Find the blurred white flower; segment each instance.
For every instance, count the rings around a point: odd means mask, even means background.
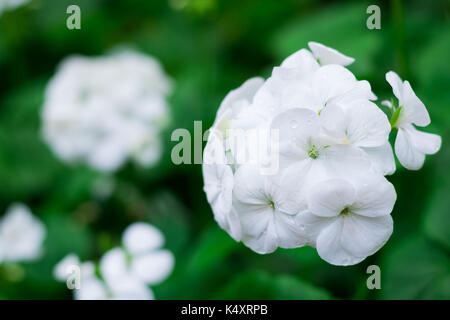
[[[424,127],[430,124],[430,118],[426,107],[416,95],[412,89],[408,81],[403,82],[395,72],[391,71],[386,74],[386,79],[393,89],[394,94],[397,98],[399,103],[397,108],[395,108],[391,122],[392,126],[398,129],[395,145],[395,152],[400,163],[406,168],[410,170],[418,170],[423,166],[426,154],[435,154],[441,148],[441,138],[439,135],[423,132],[416,129],[413,125]]]
[[[81,161],[101,171],[113,171],[119,168],[130,158],[143,167],[151,166],[160,159],[161,153],[160,131],[166,125],[169,115],[166,99],[171,90],[171,82],[158,62],[154,58],[123,48],[103,57],[72,56],[64,60],[59,67],[58,71],[50,81],[47,88],[42,112],[43,130],[44,137],[58,157],[67,162]]]
[[[0,221],[0,262],[14,262],[34,260],[40,256],[42,252],[42,246],[46,233],[44,225],[37,218],[33,216],[29,208],[22,204],[13,204],[8,209],[4,216]]]
[[[0,18],[2,14],[2,13],[9,10],[13,10],[19,7],[24,5],[30,1],[31,0],[0,0]]]
[[[53,274],[54,278],[60,281],[66,281],[69,275],[70,275],[71,269],[74,266],[80,266],[80,261],[78,256],[72,253],[63,258],[53,269]]]
[[[99,264],[99,271],[101,275],[101,279],[96,275],[95,266],[92,262],[86,262],[80,265],[79,258],[75,254],[70,254],[54,267],[54,277],[60,281],[66,281],[71,271],[71,266],[79,264],[81,272],[81,287],[74,292],[75,299],[84,300],[118,299],[145,300],[154,299],[153,292],[148,285],[155,285],[166,279],[172,271],[174,264],[174,258],[171,252],[161,248],[164,243],[164,237],[161,232],[150,224],[138,222],[131,225],[125,231],[122,238],[123,247],[117,247],[110,250],[103,255]]]
[[[164,237],[160,231],[151,225],[140,222],[130,225],[124,232],[122,240],[124,249],[120,248],[114,248],[107,252],[102,258],[100,264],[101,271],[103,276],[108,283],[114,282],[116,278],[125,275],[131,277],[135,277],[142,282],[149,285],[155,285],[165,280],[172,271],[174,264],[174,258],[171,252],[161,248],[164,243]]]
[[[352,183],[348,181],[339,179],[327,180],[317,184],[310,190],[308,197],[308,209],[297,216],[297,221],[306,231],[311,242],[316,248],[322,259],[332,264],[339,265],[352,265],[360,262],[380,249],[389,238],[393,230],[393,221],[390,215],[396,199],[396,193],[394,187],[382,176],[364,177],[364,182]]]

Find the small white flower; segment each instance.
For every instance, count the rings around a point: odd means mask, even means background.
[[[234,189],[235,207],[241,221],[242,227],[242,241],[253,250],[258,253],[264,254],[274,252],[278,247],[287,248],[292,248],[301,246],[305,244],[306,240],[303,236],[303,231],[295,221],[295,217],[304,207],[304,202],[300,195],[296,194],[297,188],[287,180],[279,180],[279,177],[270,177],[261,175],[257,167],[243,165],[236,172]]]
[[[113,290],[120,290],[125,283],[122,279],[126,279],[138,287],[138,283],[145,285],[154,285],[163,281],[172,271],[174,264],[174,258],[171,252],[161,248],[164,243],[164,238],[161,232],[154,227],[146,223],[134,223],[127,228],[123,235],[122,241],[124,249],[118,247],[112,249],[104,254],[100,262],[100,270],[106,282]]]
[[[430,118],[426,107],[416,95],[412,89],[408,81],[403,82],[395,72],[391,71],[386,74],[386,79],[391,86],[395,95],[399,102],[399,107],[395,110],[392,121],[392,126],[398,129],[395,145],[395,152],[401,164],[406,168],[410,170],[418,170],[423,166],[425,159],[425,155],[430,154],[434,154],[440,149],[441,143],[441,137],[435,134],[418,131],[413,125],[424,127],[430,124]]]
[[[81,276],[80,289],[75,289],[74,298],[78,300],[128,299],[137,300],[145,300],[154,299],[153,291],[147,286],[161,283],[171,272],[174,265],[174,258],[171,252],[160,248],[164,245],[164,237],[158,229],[147,223],[138,222],[131,225],[124,231],[122,238],[123,247],[116,247],[106,252],[102,257],[99,264],[99,268],[102,280],[96,275],[95,266],[92,262],[85,262],[80,265],[78,257],[71,253],[55,266],[53,273],[55,278],[60,281],[66,281],[72,271],[71,266],[76,265],[80,266]]]
[[[320,114],[320,118],[322,127],[327,133],[335,139],[336,143],[346,145],[351,145],[361,149],[371,158],[374,169],[384,175],[393,174],[395,170],[395,160],[393,156],[393,152],[388,140],[389,135],[391,128],[389,121],[385,114],[372,102],[365,100],[355,100],[346,104],[346,108],[336,105],[324,108]]]
[[[58,157],[67,162],[83,162],[101,171],[114,171],[122,166],[128,159],[132,159],[140,165],[146,167],[153,165],[161,156],[160,132],[167,122],[168,110],[166,98],[171,89],[170,81],[158,62],[154,58],[129,50],[120,50],[105,56],[94,58],[79,56],[72,56],[63,61],[58,71],[48,84],[42,114],[44,137]]]
[[[6,213],[0,222],[0,262],[14,262],[34,260],[38,258],[42,252],[42,246],[46,232],[44,225],[37,218],[33,216],[29,208],[22,204],[13,204],[8,209]]]
[[[292,177],[298,177],[298,181],[304,180],[305,185],[310,186],[322,180],[332,177],[342,177],[357,176],[370,169],[371,163],[368,155],[361,149],[349,143],[336,143],[335,139],[321,134],[321,120],[318,114],[308,109],[295,108],[284,112],[275,117],[272,123],[272,130],[279,129],[281,166],[285,168],[283,174]],[[356,130],[354,135],[347,138],[359,138]],[[370,144],[370,137],[367,142]]]
[[[392,185],[384,177],[374,176],[376,177],[365,178],[364,182],[351,183],[345,180],[339,179],[328,180],[318,184],[311,189],[308,198],[308,209],[297,216],[298,223],[302,224],[322,259],[334,265],[352,265],[360,262],[380,249],[391,235],[393,228],[393,222],[390,215],[396,199],[396,194]]]
[[[160,231],[152,225],[145,223],[134,223],[125,230],[122,240],[124,247],[129,254],[131,259],[129,266],[130,272],[147,284],[151,285],[158,284],[167,278],[172,271],[174,266],[174,259],[173,254],[169,251],[161,248],[164,243],[164,237]]]

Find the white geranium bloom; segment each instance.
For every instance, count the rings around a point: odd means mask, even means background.
[[[128,299],[137,300],[145,300],[154,299],[153,291],[147,286],[161,283],[171,272],[174,265],[174,258],[171,252],[161,248],[164,243],[164,237],[158,229],[147,223],[138,222],[131,225],[124,231],[122,238],[123,247],[115,247],[104,254],[100,260],[99,267],[102,280],[96,274],[96,267],[91,261],[80,264],[79,259],[76,255],[70,254],[55,266],[53,274],[58,281],[67,281],[67,277],[73,272],[73,265],[80,265],[81,276],[80,289],[75,289],[74,298],[78,300]]]
[[[205,149],[203,167],[204,189],[216,221],[235,241],[241,241],[255,252],[262,254],[270,253],[279,248],[293,248],[308,245],[315,247],[322,258],[332,264],[347,265],[358,263],[381,248],[392,232],[393,224],[390,214],[396,199],[395,189],[383,176],[395,173],[395,160],[389,137],[393,120],[389,121],[385,114],[371,100],[377,99],[367,81],[359,81],[345,66],[354,60],[320,44],[312,42],[309,46],[311,50],[301,49],[284,60],[279,67],[274,67],[271,76],[265,81],[260,78],[251,79],[226,96],[220,107]],[[381,102],[393,110],[395,125],[399,130],[396,143],[396,152],[399,158],[423,163],[423,154],[437,151],[440,145],[440,137],[421,133],[412,126],[429,124],[428,115],[408,85],[388,76],[402,107],[397,109],[391,103]],[[267,159],[260,152],[261,145],[277,155],[275,170],[263,171]],[[237,133],[246,135],[255,129],[264,133],[256,138],[245,136],[241,147],[230,144]]]
[[[100,262],[100,267],[101,273],[109,290],[112,299],[135,299],[144,300],[153,299],[153,295],[151,289],[135,274],[129,271],[127,252],[120,248],[114,248],[104,254]]]
[[[396,199],[396,194],[393,186],[384,177],[377,176],[368,178],[362,183],[351,183],[345,180],[338,179],[323,181],[312,188],[308,196],[308,209],[298,216],[298,223],[302,224],[309,235],[311,241],[316,247],[321,258],[334,265],[352,265],[358,263],[381,248],[391,235],[393,228],[393,222],[390,215]]]
[[[315,42],[309,42],[308,45],[312,52],[314,56],[318,61],[321,65],[334,64],[345,66],[352,64],[355,60],[355,59],[347,56],[332,48],[326,46],[322,44]]]
[[[386,74],[386,79],[391,86],[395,95],[399,101],[399,105],[394,114],[392,126],[398,129],[395,145],[395,152],[401,164],[406,168],[410,170],[418,170],[423,166],[425,159],[425,155],[430,154],[434,154],[440,149],[441,143],[441,137],[435,134],[418,131],[413,125],[424,127],[430,124],[430,118],[426,107],[416,95],[412,89],[408,81],[403,82],[395,72],[391,71]]]
[[[123,235],[122,241],[125,248],[132,258],[129,267],[131,272],[146,284],[152,285],[160,283],[167,278],[172,271],[174,266],[174,259],[173,254],[169,251],[161,248],[164,243],[164,238],[161,232],[153,226],[145,223],[134,223],[127,228]]]
[[[367,100],[355,100],[346,104],[345,110],[339,105],[330,106],[323,109],[320,115],[321,124],[325,131],[335,139],[336,143],[344,145],[351,145],[360,148],[371,158],[374,169],[385,175],[394,173],[395,169],[395,161],[392,150],[388,140],[391,128],[387,116],[373,103]]]
[[[129,226],[124,232],[122,241],[125,248],[114,248],[103,255],[100,264],[101,273],[108,285],[113,289],[119,284],[118,290],[121,288],[122,280],[127,279],[132,283],[136,284],[141,283],[146,286],[161,283],[171,272],[174,265],[174,258],[171,252],[160,248],[164,242],[164,237],[157,228],[145,223],[136,223]],[[140,288],[137,292],[141,292]]]
[[[371,165],[370,159],[364,151],[350,143],[336,143],[335,139],[332,139],[328,136],[321,134],[321,121],[318,114],[308,109],[295,108],[284,112],[275,117],[272,123],[272,129],[279,130],[280,142],[280,152],[282,167],[285,167],[283,174],[292,177],[298,176],[298,181],[304,180],[305,185],[310,186],[319,181],[333,177],[340,177],[357,176],[370,169]],[[346,138],[365,140],[357,135],[357,129],[353,135]]]
[[[262,254],[274,252],[278,247],[289,248],[301,246],[305,244],[306,240],[302,235],[303,230],[301,230],[295,221],[295,217],[304,207],[304,203],[300,195],[296,194],[297,189],[293,184],[286,180],[278,180],[274,177],[262,176],[256,166],[241,166],[236,173],[236,182],[234,190],[235,203],[235,207],[241,220],[242,228],[242,241],[248,246],[255,251]]]
[[[122,166],[128,158],[145,167],[153,165],[159,158],[161,154],[160,132],[167,122],[168,112],[166,98],[171,89],[170,81],[159,64],[154,58],[128,50],[121,50],[102,57],[93,58],[80,56],[72,56],[63,61],[58,71],[48,84],[42,114],[44,138],[61,159],[68,162],[81,161],[101,171],[113,171]]]
[[[14,262],[34,260],[38,258],[42,252],[42,246],[46,233],[44,225],[37,218],[33,216],[29,208],[22,204],[13,204],[8,209],[5,215],[0,221],[0,262]]]

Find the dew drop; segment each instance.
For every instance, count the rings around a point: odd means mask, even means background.
[[[290,123],[291,128],[294,129],[298,127],[298,122],[295,120],[291,120]]]

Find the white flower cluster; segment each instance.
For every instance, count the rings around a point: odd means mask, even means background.
[[[80,56],[72,56],[63,61],[58,71],[51,80],[47,87],[42,114],[44,138],[60,159],[68,162],[81,161],[101,171],[114,171],[123,165],[129,157],[143,167],[149,167],[161,157],[160,131],[168,121],[168,108],[166,99],[171,89],[171,83],[158,62],[154,58],[126,49],[120,49],[106,56],[92,58]]]
[[[393,232],[393,221],[390,214],[396,200],[395,188],[384,176],[394,173],[396,167],[392,148],[388,140],[391,129],[390,120],[373,101],[377,99],[367,81],[359,81],[345,66],[352,63],[353,59],[321,44],[309,42],[310,51],[302,49],[290,56],[275,68],[268,79],[254,78],[247,81],[240,87],[227,95],[220,106],[205,149],[203,161],[204,188],[217,223],[235,239],[261,254],[271,253],[278,248],[294,248],[308,245],[316,248],[321,258],[334,265],[350,265],[358,263],[381,248]],[[402,83],[393,72],[386,74],[401,104],[393,115],[394,127],[399,128],[395,150],[400,161],[407,168],[417,169],[423,164],[424,154],[436,153],[440,146],[440,137],[417,132],[411,124],[426,125],[430,121],[426,109],[412,91],[408,83]],[[247,132],[252,130],[264,131],[263,137],[277,141],[270,149],[279,156],[278,170],[270,174],[264,173],[265,159],[261,157],[255,162],[241,162],[239,156],[253,153],[259,142],[254,139],[243,139],[238,147],[231,139],[234,131]]]
[[[45,238],[46,232],[44,225],[35,217],[33,215],[28,207],[22,204],[17,203],[10,206],[6,213],[0,221],[0,263],[5,262],[11,262],[30,261],[40,257],[42,253],[42,245]]]
[[[124,232],[122,238],[122,247],[117,247],[110,250],[103,255],[99,264],[100,278],[97,274],[96,265],[90,261],[82,263],[75,254],[70,254],[55,266],[54,271],[55,278],[60,281],[69,281],[71,275],[75,275],[74,265],[80,269],[80,287],[74,291],[74,298],[78,300],[102,300],[106,299],[133,300],[143,300],[154,299],[153,291],[147,286],[158,284],[168,277],[174,267],[174,258],[171,252],[161,248],[164,243],[164,237],[160,231],[150,224],[140,222],[130,225]]]

